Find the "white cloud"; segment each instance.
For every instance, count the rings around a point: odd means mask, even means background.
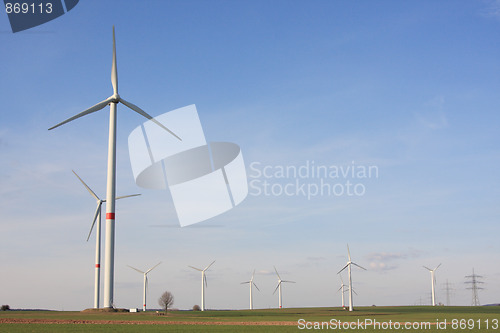
[[[486,17],[489,17],[500,18],[500,0],[489,0],[491,1],[487,1],[487,3],[486,7],[481,10],[480,14]]]
[[[386,271],[393,270],[399,268],[399,262],[402,260],[409,259],[409,258],[413,259],[419,256],[419,252],[413,249],[409,249],[407,252],[403,253],[374,252],[365,256],[369,262],[369,266],[372,270],[379,271]]]

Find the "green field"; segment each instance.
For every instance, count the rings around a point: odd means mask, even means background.
[[[315,324],[319,328],[323,322],[322,330],[342,332],[357,331],[372,332],[377,331],[393,332],[402,331],[425,332],[500,332],[500,306],[476,307],[441,307],[411,306],[409,307],[361,307],[352,312],[348,312],[339,308],[303,308],[283,309],[215,311],[196,312],[190,311],[174,311],[165,316],[158,316],[155,312],[125,313],[95,313],[60,311],[0,311],[0,332],[285,332],[312,331]],[[353,324],[358,323],[377,322],[376,326],[357,327]],[[410,327],[406,328],[404,323],[409,323]]]

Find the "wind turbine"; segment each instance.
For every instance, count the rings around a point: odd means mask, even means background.
[[[431,290],[432,302],[432,306],[434,306],[436,305],[435,300],[435,281],[436,283],[435,275],[435,271],[441,266],[441,262],[436,268],[432,269],[429,268],[425,266],[422,266],[429,271],[431,275]]]
[[[147,274],[159,265],[162,263],[160,261],[159,263],[148,270],[144,272],[138,269],[128,265],[127,266],[131,268],[144,275],[144,279],[143,298],[143,311],[146,311],[146,296],[147,292],[148,282]]]
[[[260,290],[257,286],[253,281],[255,272],[255,269],[250,280],[245,282],[240,283],[243,284],[247,284],[248,282],[250,289],[250,307],[251,311],[253,309],[252,292],[252,285],[255,286],[256,289],[260,291]]]
[[[347,244],[348,256],[348,260],[347,264],[336,274],[340,274],[344,269],[348,268],[348,273],[349,287],[348,285],[349,291],[349,311],[353,311],[353,298],[352,294],[353,292],[352,283],[351,266],[354,265],[364,270],[366,270],[366,269],[359,265],[353,262],[352,262],[349,249],[349,247]]]
[[[137,106],[123,99],[118,93],[118,83],[115,36],[115,30],[113,25],[113,51],[111,77],[111,81],[113,88],[113,95],[76,115],[50,128],[51,130],[74,120],[102,109],[109,104],[110,108],[109,136],[108,147],[107,181],[106,206],[106,233],[105,256],[106,263],[104,274],[104,308],[113,308],[114,267],[115,214],[116,172],[116,136],[117,114],[117,104],[121,103],[148,119],[154,122],[180,140],[178,136]]]
[[[276,268],[276,267],[273,266],[278,277],[278,282],[277,286],[274,291],[273,294],[277,291],[275,290],[279,290],[279,307],[281,310],[282,306],[282,284],[283,282],[288,283],[296,283],[293,281],[282,280]]]
[[[101,209],[102,203],[107,201],[99,198],[81,178],[72,169],[72,171],[92,196],[96,199],[97,203],[97,207],[95,212],[93,221],[88,235],[87,240],[88,241],[91,235],[94,226],[97,220],[96,233],[96,243],[95,266],[95,283],[94,304],[94,308],[99,308],[100,284],[100,266],[101,244]],[[141,194],[135,194],[129,195],[116,197],[116,199],[120,199],[130,197],[138,196]]]
[[[338,291],[341,291],[341,296],[342,308],[345,308],[345,303],[344,294],[346,290],[345,289],[345,288],[349,288],[344,284],[342,277],[342,275],[339,275],[341,281],[341,285]]]
[[[342,275],[339,275],[339,276],[341,280],[341,285],[337,292],[340,291],[341,291],[341,296],[342,308],[345,309],[345,304],[344,293],[349,290],[349,287],[344,284],[342,277]],[[354,289],[353,288],[353,293],[357,295],[358,295]]]
[[[205,273],[206,269],[207,271],[211,265],[215,263],[215,259],[214,261],[203,269],[198,268],[191,266],[187,266],[201,272],[201,311],[203,311],[205,310],[205,306],[204,289],[207,284]]]

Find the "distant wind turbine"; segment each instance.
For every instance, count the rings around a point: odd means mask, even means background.
[[[348,269],[348,273],[349,287],[348,285],[349,291],[349,311],[353,311],[353,292],[352,283],[351,266],[354,265],[364,270],[366,270],[366,269],[359,265],[353,262],[352,262],[349,249],[349,247],[347,244],[348,256],[348,260],[347,264],[336,274],[340,274],[343,270]]]
[[[74,120],[102,109],[110,104],[109,140],[108,145],[107,186],[106,203],[106,233],[105,256],[106,263],[104,274],[104,308],[113,308],[114,269],[115,217],[116,169],[116,136],[117,114],[117,104],[121,103],[148,119],[154,122],[180,140],[178,136],[159,122],[137,106],[123,99],[118,93],[118,83],[116,53],[115,30],[113,25],[113,51],[111,77],[111,81],[113,88],[113,95],[91,107],[68,119],[50,128],[51,130]]]
[[[207,287],[207,282],[205,272],[206,271],[210,268],[209,267],[215,263],[215,259],[214,261],[203,269],[198,268],[191,266],[187,266],[201,272],[201,311],[204,311],[205,309],[205,303],[204,290],[206,285]]]
[[[255,286],[256,289],[260,291],[256,284],[253,282],[255,271],[255,269],[250,280],[245,282],[240,283],[243,284],[249,284],[250,294],[250,308],[252,311],[253,307],[252,292],[252,285]]]
[[[346,290],[346,287],[348,291],[348,287],[344,284],[342,277],[342,275],[339,275],[341,282],[340,288],[337,290],[341,292],[341,300],[342,308],[345,308],[345,303],[344,294]]]
[[[435,271],[441,266],[441,262],[436,268],[432,269],[429,268],[425,266],[422,266],[429,271],[431,275],[431,292],[432,302],[432,306],[434,306],[436,305],[435,298],[435,281],[436,283],[435,275]]]
[[[282,280],[276,268],[276,267],[273,266],[278,277],[278,283],[276,288],[273,293],[273,294],[276,293],[276,290],[279,290],[279,307],[281,310],[282,306],[282,283],[296,283],[293,281]]]
[[[143,274],[144,278],[143,297],[143,311],[146,311],[146,299],[147,295],[148,281],[147,274],[150,272],[159,265],[162,263],[160,262],[148,270],[144,272],[138,269],[128,265],[127,266],[137,271],[138,272]]]
[[[99,198],[85,182],[80,178],[76,172],[72,170],[75,175],[80,181],[91,195],[96,199],[97,203],[97,207],[95,212],[93,221],[88,235],[87,240],[88,241],[91,235],[94,226],[97,220],[96,233],[96,243],[95,266],[95,283],[94,304],[94,308],[99,308],[100,284],[100,266],[101,244],[101,211],[102,203],[107,201]],[[119,199],[137,196],[141,194],[135,194],[129,195],[116,197],[117,201]]]
[[[345,302],[344,293],[347,291],[349,291],[349,287],[346,285],[344,283],[341,275],[339,275],[341,280],[341,285],[338,291],[341,291],[341,298],[342,308],[345,308]],[[352,290],[354,294],[358,295],[357,293],[354,289]]]

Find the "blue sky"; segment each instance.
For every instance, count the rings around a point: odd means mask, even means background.
[[[249,303],[246,282],[256,268],[255,282],[262,291],[254,295],[254,307],[276,307],[274,264],[283,278],[298,282],[284,286],[283,306],[338,306],[340,302],[338,271],[347,261],[346,242],[350,245],[353,260],[369,270],[354,270],[355,305],[398,305],[430,303],[430,275],[422,266],[441,266],[437,272],[437,302],[445,302],[444,281],[453,283],[452,305],[469,305],[472,298],[464,283],[473,268],[484,277],[485,290],[479,294],[482,304],[500,302],[499,254],[499,201],[500,49],[497,42],[500,30],[500,3],[496,1],[250,1],[81,1],[70,13],[41,26],[13,35],[5,14],[0,14],[0,83],[2,107],[0,114],[0,184],[1,302],[14,308],[85,309],[93,305],[94,240],[85,241],[96,204],[70,171],[74,169],[100,196],[105,196],[108,117],[107,108],[49,132],[48,128],[113,94],[110,82],[112,24],[116,26],[120,95],[154,116],[195,103],[208,141],[226,141],[240,144],[249,175],[250,165],[296,167],[309,163],[327,166],[377,166],[378,177],[354,180],[366,189],[361,196],[284,196],[249,195],[242,204],[230,211],[193,227],[180,229],[169,192],[140,189],[133,183],[126,138],[144,119],[119,105],[117,194],[142,193],[142,197],[117,202],[115,277],[115,305],[124,308],[141,307],[142,276],[125,265],[146,269],[162,262],[150,275],[149,306],[157,308],[157,298],[167,289],[177,298],[174,306],[185,310],[200,302],[199,274],[186,265],[201,267],[217,260],[208,273],[207,308],[245,309]],[[272,178],[277,187],[297,180]]]

